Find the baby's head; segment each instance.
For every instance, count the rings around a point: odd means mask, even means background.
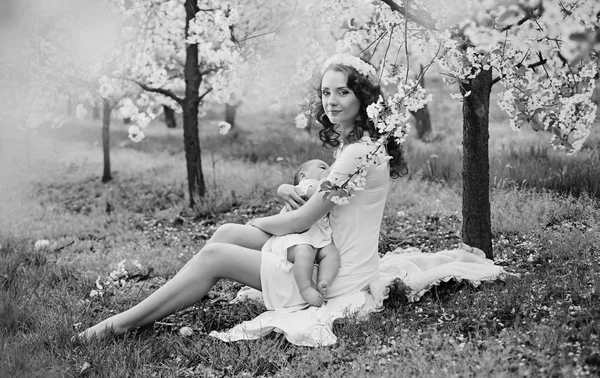
[[[329,165],[323,161],[318,159],[313,159],[315,160],[310,160],[302,164],[299,168],[294,177],[294,185],[298,185],[301,180],[308,179],[313,179],[317,180],[321,179],[326,170],[329,168]]]

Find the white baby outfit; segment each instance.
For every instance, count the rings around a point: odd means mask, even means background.
[[[331,236],[332,232],[327,215],[320,219],[307,230],[301,233],[278,236],[273,236],[266,242],[262,248],[262,252],[268,252],[276,254],[279,258],[279,266],[286,272],[290,272],[294,264],[288,261],[287,252],[290,247],[303,244],[310,245],[315,249],[319,249],[332,243]],[[299,182],[297,186],[301,191],[304,196],[310,188],[320,184],[319,180],[310,179],[306,179]],[[283,213],[287,211],[285,207],[280,211]]]

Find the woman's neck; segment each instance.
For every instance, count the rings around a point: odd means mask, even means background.
[[[340,125],[341,127],[342,135],[345,139],[354,129],[354,124],[348,124],[346,125]]]

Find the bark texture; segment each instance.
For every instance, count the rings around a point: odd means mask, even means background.
[[[185,91],[185,97],[183,101],[183,116],[184,144],[188,181],[188,190],[190,207],[194,207],[196,203],[196,197],[203,197],[206,191],[201,162],[201,152],[198,131],[198,108],[200,100],[199,95],[199,89],[202,79],[199,68],[198,49],[197,44],[188,44],[186,47],[186,56],[184,69]],[[189,29],[189,24],[199,10],[196,1],[190,0],[186,0],[185,4],[186,14],[186,19],[185,34],[187,39]]]
[[[411,112],[415,120],[415,127],[417,131],[417,138],[421,140],[427,140],[431,134],[432,128],[430,114],[426,104],[424,107],[414,112]],[[422,75],[424,68],[421,64],[420,71],[420,83],[421,87],[425,88],[425,84],[424,75]]]
[[[109,101],[107,99],[103,99],[103,106],[102,129],[102,136],[103,158],[103,175],[101,181],[104,183],[108,182],[112,180],[110,158],[110,117],[111,109]]]
[[[165,119],[166,126],[169,128],[176,128],[177,124],[175,116],[175,111],[171,108],[169,106],[163,105],[163,111]]]
[[[238,105],[231,105],[227,103],[225,105],[225,122],[228,122],[231,126],[232,130],[235,126],[235,122]]]
[[[463,242],[484,251],[488,258],[493,258],[491,235],[491,221],[489,177],[489,117],[490,95],[492,84],[492,77],[491,70],[481,72],[467,84],[462,84],[460,92],[464,94],[470,91],[470,95],[464,98],[463,107],[463,173],[462,214],[463,218],[462,233]]]

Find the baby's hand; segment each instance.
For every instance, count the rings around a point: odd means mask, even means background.
[[[301,197],[303,193],[299,192],[299,189],[292,185],[286,184],[282,184],[278,189],[277,193],[279,197],[283,199],[286,209],[290,211],[298,208],[303,205],[306,201]]]

